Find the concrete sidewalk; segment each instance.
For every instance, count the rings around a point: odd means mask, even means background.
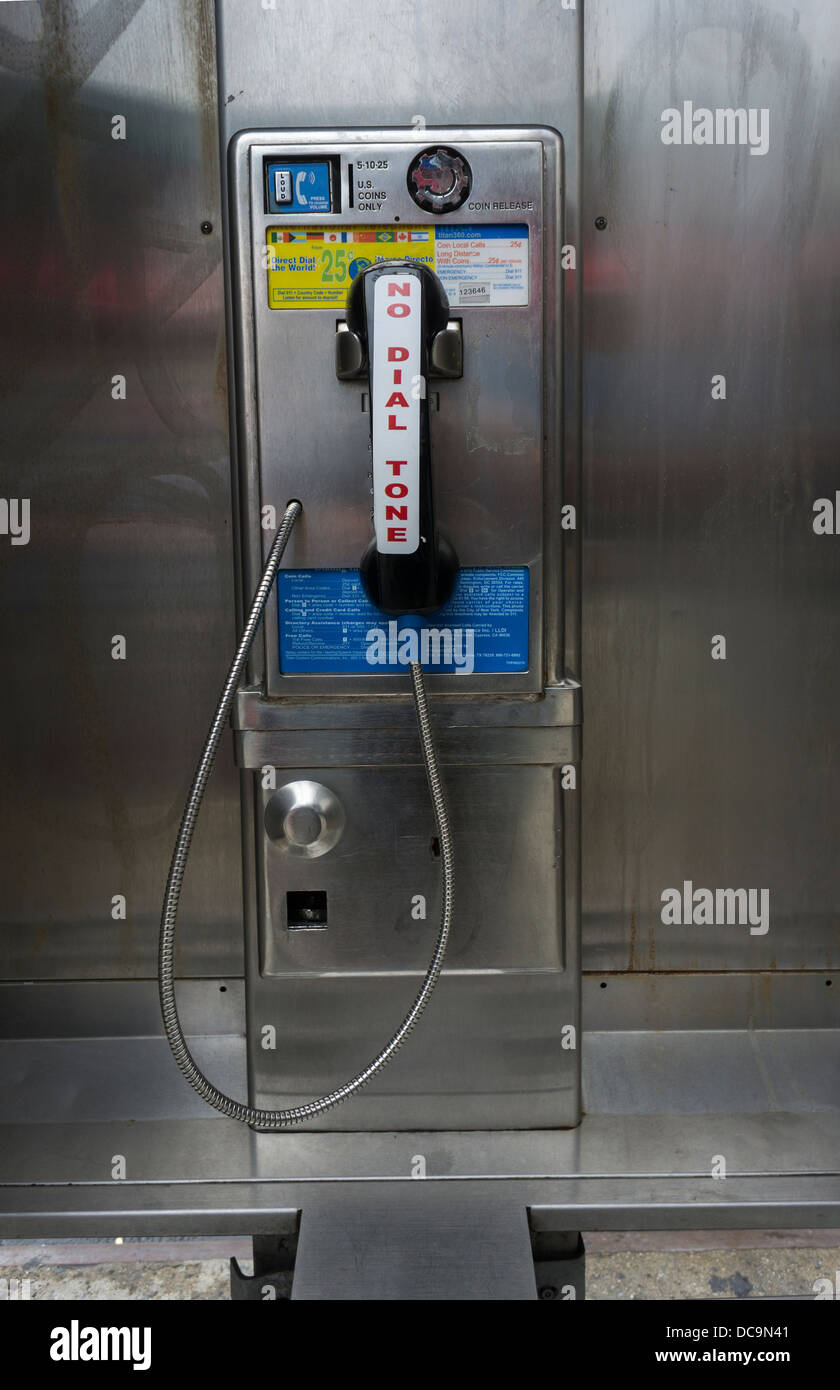
[[[801,1231],[586,1233],[588,1300],[680,1300],[703,1299],[814,1298],[816,1281],[830,1279],[840,1290],[840,1231],[806,1230]],[[10,1297],[26,1291],[22,1281],[29,1280],[29,1297],[42,1300],[227,1300],[229,1296],[228,1258],[235,1255],[245,1270],[250,1269],[251,1242],[242,1239],[146,1240],[118,1242],[103,1240],[63,1242],[0,1242],[0,1281]]]

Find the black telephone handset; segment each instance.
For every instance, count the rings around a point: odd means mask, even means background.
[[[362,270],[352,286],[347,302],[347,325],[366,351],[369,388],[375,536],[361,559],[361,579],[370,600],[385,613],[428,615],[440,608],[452,592],[459,567],[452,547],[436,529],[433,498],[428,387],[431,339],[447,328],[450,306],[439,278],[421,263],[389,261]]]

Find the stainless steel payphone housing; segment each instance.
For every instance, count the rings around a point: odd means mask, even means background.
[[[252,1104],[266,1108],[296,1104],[337,1084],[390,1034],[422,973],[434,938],[440,868],[405,670],[394,668],[399,626],[381,617],[389,664],[363,671],[328,644],[358,641],[365,623],[352,611],[361,556],[371,537],[367,383],[335,372],[335,338],[345,330],[343,303],[354,273],[380,257],[429,256],[448,293],[453,335],[460,335],[462,375],[428,381],[437,515],[467,578],[457,620],[468,630],[474,604],[497,603],[483,629],[482,659],[426,667],[456,846],[457,910],[445,970],[425,1020],[392,1065],[350,1104],[310,1125],[330,1129],[506,1129],[574,1126],[580,1117],[576,811],[565,809],[564,786],[577,782],[579,684],[563,667],[561,439],[562,365],[562,141],[544,126],[422,129],[241,131],[229,145],[230,278],[234,332],[242,587],[252,593],[262,568],[272,520],[293,496],[305,507],[283,563],[300,580],[289,600],[273,593],[248,678],[234,708],[237,760],[244,772],[249,1086]],[[449,205],[434,207],[408,172],[448,151],[462,176]],[[318,577],[342,577],[350,626],[312,646],[319,619],[337,621]],[[306,174],[315,170],[320,184],[311,211],[306,200]],[[290,808],[312,832],[288,835]]]

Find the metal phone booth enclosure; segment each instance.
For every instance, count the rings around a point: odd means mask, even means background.
[[[767,0],[656,2],[373,0],[363,8],[264,0],[71,0],[59,7],[0,5],[0,59],[8,156],[0,171],[7,319],[0,544],[7,728],[0,920],[0,1236],[234,1236],[254,1239],[254,1275],[232,1268],[234,1297],[565,1299],[583,1296],[581,1231],[836,1226],[840,1215],[835,707],[836,486],[834,263],[838,179],[818,132],[830,128],[840,18],[819,0],[798,0],[795,25]]]

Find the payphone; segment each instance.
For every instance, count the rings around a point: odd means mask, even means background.
[[[229,160],[229,298],[241,588],[254,600],[192,793],[170,877],[161,943],[162,998],[169,1039],[186,1079],[217,1108],[260,1127],[453,1130],[567,1127],[579,1122],[578,967],[575,893],[577,843],[564,802],[563,772],[579,760],[579,686],[562,665],[562,142],[551,128],[456,128],[410,130],[248,130],[233,137]],[[222,1097],[195,1066],[180,1032],[171,973],[177,898],[200,796],[230,711],[243,788],[249,1106]],[[453,855],[459,884],[453,915]]]

